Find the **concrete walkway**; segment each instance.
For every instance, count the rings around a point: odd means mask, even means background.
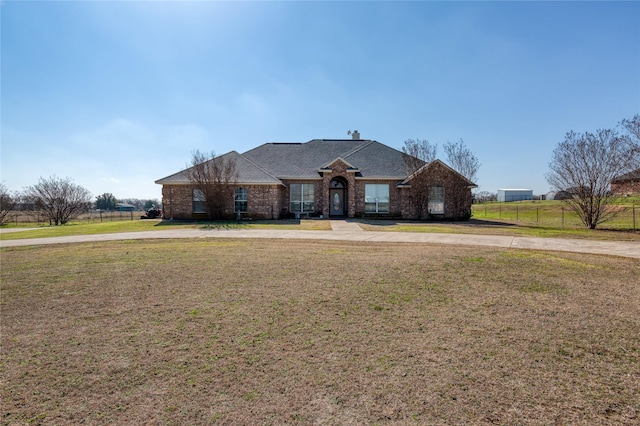
[[[353,222],[346,220],[330,220],[330,224],[333,231],[347,231],[360,232],[364,232],[357,222]]]
[[[640,259],[640,242],[625,242],[548,238],[488,235],[394,232],[372,232],[364,231],[354,222],[331,220],[332,231],[306,231],[270,229],[266,230],[239,229],[211,230],[182,229],[123,233],[73,236],[0,241],[0,248],[35,245],[73,243],[101,241],[152,239],[219,238],[301,239],[405,243],[439,244],[454,245],[496,247],[522,249],[572,252],[611,255]]]

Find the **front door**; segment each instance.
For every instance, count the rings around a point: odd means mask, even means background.
[[[330,189],[330,216],[344,216],[344,189]]]

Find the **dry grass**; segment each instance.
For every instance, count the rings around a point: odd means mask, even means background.
[[[599,229],[593,230],[582,227],[578,228],[574,227],[570,228],[550,227],[521,223],[511,223],[507,221],[498,221],[479,219],[471,219],[470,221],[450,222],[419,222],[384,220],[360,220],[360,226],[367,231],[439,233],[491,235],[528,236],[547,238],[562,238],[617,241],[635,241],[640,242],[640,229],[632,230]]]
[[[640,261],[591,255],[402,244],[378,244],[343,242],[186,240],[121,242],[2,249],[2,330],[0,407],[4,424],[429,424],[638,424],[640,418]]]

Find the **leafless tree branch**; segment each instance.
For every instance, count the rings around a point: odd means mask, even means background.
[[[49,220],[51,224],[58,225],[62,225],[77,217],[82,213],[87,211],[91,204],[91,193],[83,187],[74,183],[70,178],[62,179],[55,176],[47,179],[41,177],[37,184],[27,188],[24,193],[25,200],[32,204],[36,210],[42,211]]]
[[[0,225],[4,225],[9,219],[9,214],[15,207],[18,201],[18,195],[13,195],[9,192],[4,183],[0,183]]]
[[[447,142],[444,146],[445,153],[447,157],[447,161],[448,165],[472,182],[476,182],[480,163],[478,159],[465,144],[461,138],[457,143]]]
[[[196,149],[192,154],[191,162],[186,171],[188,177],[194,188],[200,190],[204,196],[204,200],[207,217],[210,219],[219,219],[223,218],[233,200],[234,186],[237,181],[237,166],[235,160],[228,156],[216,157],[214,152],[206,154]]]
[[[419,169],[426,163],[428,163],[436,159],[437,155],[437,144],[432,144],[426,139],[408,139],[404,141],[404,145],[401,149],[404,154],[404,160],[407,167],[407,174],[411,175]]]
[[[554,151],[552,159],[549,165],[550,170],[546,177],[549,184],[556,190],[569,192],[573,196],[565,201],[570,209],[576,213],[587,228],[594,229],[600,224],[614,218],[616,211],[611,204],[614,197],[610,190],[610,183],[614,178],[631,170],[638,164],[640,152],[630,138],[620,136],[615,130],[604,129],[591,133],[578,133],[571,131],[566,134],[564,141],[560,142]]]

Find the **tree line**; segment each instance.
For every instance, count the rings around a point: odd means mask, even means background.
[[[63,225],[76,218],[81,214],[87,212],[93,207],[102,210],[116,210],[118,203],[133,205],[136,210],[146,210],[160,203],[155,199],[144,200],[131,198],[118,200],[109,192],[96,197],[96,202],[92,202],[93,195],[85,188],[73,182],[71,178],[61,178],[54,176],[49,178],[40,177],[39,181],[34,185],[24,188],[22,192],[10,192],[4,184],[0,182],[0,226],[10,221],[10,213],[15,210],[39,212],[49,220],[50,225]]]

